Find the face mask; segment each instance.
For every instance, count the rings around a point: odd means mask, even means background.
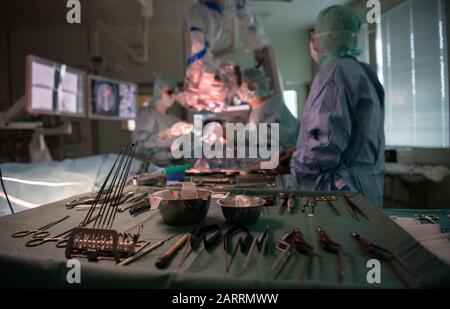
[[[256,98],[256,92],[249,89],[246,84],[243,84],[237,91],[237,93],[240,99],[244,102],[249,102]]]
[[[312,40],[310,42],[310,54],[313,60],[317,63],[319,63],[320,54],[319,53],[314,47]]]
[[[174,101],[170,95],[166,93],[163,93],[158,103],[167,108],[169,108],[173,105]]]

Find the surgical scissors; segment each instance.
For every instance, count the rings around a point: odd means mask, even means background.
[[[69,215],[66,216],[39,228],[34,230],[20,230],[12,234],[11,236],[15,238],[21,238],[29,235],[32,234],[34,239],[38,239],[46,237],[47,237],[51,234],[46,230],[53,226],[62,222],[68,218],[69,218]]]
[[[27,247],[33,247],[38,246],[44,244],[48,242],[57,242],[56,247],[60,248],[64,248],[66,243],[68,239],[68,235],[76,228],[85,226],[94,221],[98,216],[98,215],[92,218],[87,222],[85,224],[81,224],[55,236],[51,237],[47,237],[35,238],[28,241],[25,245]]]

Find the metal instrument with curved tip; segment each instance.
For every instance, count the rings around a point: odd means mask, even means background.
[[[342,282],[343,278],[344,271],[343,258],[343,252],[342,245],[335,242],[331,240],[327,234],[323,229],[319,227],[317,229],[319,236],[319,244],[322,249],[337,256],[337,264],[336,268],[338,280],[338,282]]]
[[[344,196],[344,203],[349,213],[355,220],[359,221],[359,217],[358,214],[365,218],[366,220],[370,220],[370,218],[353,202],[348,196]]]
[[[221,229],[219,225],[215,224],[204,226],[198,230],[194,232],[190,238],[189,242],[186,244],[182,259],[178,265],[177,269],[180,269],[185,261],[189,256],[192,252],[198,250],[202,242],[205,250],[209,250],[214,244],[220,240],[221,233]]]
[[[86,224],[82,224],[76,227],[74,227],[53,237],[37,238],[29,240],[25,245],[27,247],[33,247],[38,246],[44,244],[48,242],[57,242],[56,247],[61,248],[65,248],[67,243],[68,235],[76,228],[82,226],[84,226],[96,220],[97,216],[95,216],[89,220]]]
[[[246,269],[249,263],[251,257],[255,249],[255,248],[263,255],[267,253],[267,246],[269,235],[269,225],[268,227],[267,225],[265,230],[258,238],[254,238],[254,239],[248,252],[244,263],[244,269]]]
[[[33,238],[35,239],[39,239],[47,237],[51,234],[47,231],[49,228],[54,226],[64,221],[68,218],[69,218],[69,215],[66,216],[53,222],[47,224],[35,230],[21,230],[16,232],[11,235],[11,237],[15,238],[19,238],[27,236],[31,234],[33,234]]]
[[[170,236],[165,239],[160,241],[149,247],[148,245],[147,245],[137,252],[132,256],[120,262],[118,265],[121,266],[129,265],[143,256],[155,250],[160,247],[165,243],[169,241],[180,234],[181,233],[177,233]]]
[[[287,205],[286,205],[288,200],[287,195],[286,193],[282,192],[280,192],[279,195],[279,200],[280,204],[279,209],[279,214],[283,214],[285,209]]]
[[[272,279],[276,279],[280,274],[286,265],[292,255],[291,246],[291,245],[288,241],[291,236],[293,235],[293,231],[283,234],[277,242],[276,247],[276,249],[282,252],[282,253],[271,266],[271,270],[273,273]]]
[[[289,195],[287,203],[288,213],[292,214],[293,211],[296,203],[295,198],[295,193],[293,193],[289,194]]]
[[[300,280],[303,280],[308,270],[310,264],[311,264],[313,256],[314,256],[314,247],[308,243],[306,241],[303,236],[303,235],[299,229],[295,229],[294,232],[292,239],[293,237],[293,243],[296,250],[300,253],[306,255],[307,259],[305,262],[300,274]]]
[[[391,269],[407,288],[412,288],[411,284],[406,280],[394,266],[393,261],[397,261],[399,265],[418,281],[418,276],[416,272],[410,267],[398,256],[389,250],[382,247],[374,244],[366,239],[362,237],[354,231],[351,235],[361,246],[365,251],[374,256],[382,260],[387,262]]]
[[[246,253],[249,249],[252,243],[253,237],[250,233],[248,228],[243,226],[233,226],[226,231],[224,238],[224,247],[225,261],[225,274],[228,274],[238,249],[240,248],[242,253]],[[228,256],[229,250],[232,246],[231,241],[233,236],[234,236],[240,233],[245,233],[245,238],[240,237],[237,244],[234,249],[230,261]]]

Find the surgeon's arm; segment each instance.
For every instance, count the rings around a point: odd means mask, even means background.
[[[322,93],[317,96],[317,100],[315,100],[305,113],[302,125],[300,142],[294,157],[294,169],[298,172],[306,174],[316,174],[329,171],[339,166],[342,156],[348,145],[351,136],[352,128],[352,119],[350,110],[349,97],[346,93],[343,84],[331,80],[324,88]]]

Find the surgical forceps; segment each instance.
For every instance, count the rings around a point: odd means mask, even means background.
[[[418,279],[417,273],[411,268],[399,257],[390,251],[386,249],[372,243],[366,239],[363,238],[358,234],[354,232],[350,235],[357,241],[358,241],[362,248],[367,252],[382,260],[386,261],[392,270],[407,288],[412,288],[408,281],[400,274],[393,264],[394,260],[398,262],[400,266],[404,269],[415,278]]]
[[[337,266],[336,266],[338,281],[342,283],[344,271],[343,258],[343,254],[342,245],[335,242],[331,240],[327,234],[323,229],[319,227],[317,230],[319,234],[319,244],[322,249],[330,253],[336,254],[337,258]]]
[[[48,237],[36,238],[30,240],[24,245],[27,247],[33,247],[38,246],[44,244],[48,242],[57,242],[56,247],[61,248],[67,247],[66,246],[69,234],[76,228],[86,226],[90,223],[94,221],[98,216],[98,215],[92,218],[87,222],[78,226],[72,228],[64,232],[52,237]]]
[[[43,237],[47,237],[51,234],[46,230],[53,226],[62,222],[68,218],[69,218],[69,215],[66,216],[39,228],[34,230],[21,230],[14,233],[11,236],[15,238],[19,238],[27,236],[31,234],[33,234],[33,238],[36,239],[45,238]]]

